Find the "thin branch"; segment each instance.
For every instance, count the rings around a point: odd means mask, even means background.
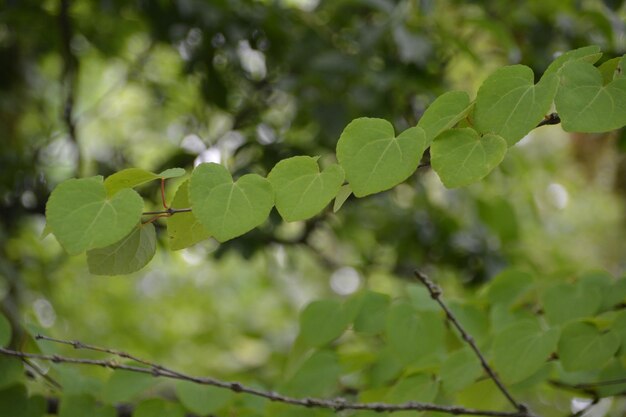
[[[62,385],[57,381],[49,375],[45,373],[42,369],[40,369],[38,365],[26,358],[22,358],[22,361],[29,367],[33,370],[34,374],[38,375],[58,390],[62,390]]]
[[[177,213],[181,213],[190,212],[192,211],[192,208],[185,208],[179,209],[171,208],[171,207],[166,210],[157,211],[153,211],[143,212],[142,215],[161,215],[159,214],[173,215]]]
[[[478,348],[472,336],[466,332],[450,309],[445,305],[441,299],[442,291],[440,287],[435,284],[424,274],[417,269],[414,274],[426,287],[430,294],[432,299],[436,301],[446,314],[447,320],[458,330],[461,335],[463,340],[470,346],[480,361],[483,368],[509,402],[519,411],[527,415],[532,415],[526,405],[517,402],[503,384],[498,377],[494,370],[488,364],[484,356]]]
[[[64,363],[103,367],[115,370],[123,370],[177,380],[184,380],[198,384],[214,386],[232,391],[236,393],[244,393],[268,399],[268,400],[297,406],[323,408],[337,411],[346,410],[366,410],[378,412],[417,411],[436,411],[456,415],[495,416],[506,417],[530,417],[529,413],[525,411],[510,412],[474,409],[457,406],[448,406],[429,403],[422,403],[413,401],[397,404],[392,404],[379,402],[367,403],[348,402],[341,398],[332,399],[310,398],[297,398],[283,395],[273,391],[266,391],[246,386],[240,383],[224,381],[209,377],[199,377],[186,374],[134,356],[125,352],[83,344],[82,342],[61,341],[40,336],[39,338],[68,344],[80,349],[94,350],[115,355],[121,358],[129,359],[137,362],[147,367],[123,364],[115,360],[101,360],[67,357],[63,356],[28,353],[0,348],[0,353],[9,356],[50,361],[54,363]]]

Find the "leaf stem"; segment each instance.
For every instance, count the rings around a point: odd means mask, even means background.
[[[498,377],[495,371],[490,367],[485,358],[477,346],[472,336],[463,328],[458,320],[452,312],[441,299],[442,291],[440,287],[435,284],[424,274],[418,270],[415,271],[416,278],[423,283],[429,292],[432,299],[436,301],[445,313],[448,321],[458,330],[461,335],[463,340],[470,346],[480,361],[483,368],[509,402],[519,411],[528,415],[532,415],[527,406],[516,401]]]

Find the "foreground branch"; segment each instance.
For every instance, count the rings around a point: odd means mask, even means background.
[[[105,367],[115,370],[121,370],[152,375],[158,377],[180,380],[227,389],[236,393],[244,393],[268,399],[268,400],[298,406],[330,409],[335,411],[348,410],[366,410],[378,412],[417,411],[436,411],[456,415],[495,416],[506,417],[527,417],[532,416],[527,411],[507,412],[499,411],[474,409],[457,406],[448,406],[429,403],[422,403],[413,401],[397,404],[378,402],[365,403],[349,402],[341,398],[332,399],[310,398],[297,398],[288,396],[272,391],[266,391],[246,386],[240,383],[224,381],[209,377],[200,377],[189,375],[137,357],[122,351],[88,345],[77,341],[66,341],[38,335],[38,339],[46,340],[71,345],[78,349],[87,349],[115,355],[121,358],[132,360],[146,366],[140,366],[124,364],[114,360],[100,360],[68,357],[56,355],[50,355],[29,353],[0,348],[0,354],[22,358],[27,358],[53,362]]]
[[[461,335],[463,340],[470,346],[480,361],[482,366],[485,371],[494,382],[502,393],[515,408],[525,415],[532,415],[525,405],[516,401],[500,380],[494,370],[488,364],[484,356],[478,348],[472,336],[467,333],[449,308],[445,305],[441,299],[442,289],[435,284],[424,274],[416,269],[415,275],[425,286],[429,292],[432,298],[436,301],[446,314],[447,320],[458,330]]]

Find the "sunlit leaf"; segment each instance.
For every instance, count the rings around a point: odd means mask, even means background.
[[[423,130],[419,127],[409,128],[396,137],[392,125],[384,119],[360,118],[352,121],[344,130],[337,144],[337,157],[355,196],[362,197],[389,189],[405,180],[415,171],[422,156],[429,143]]]
[[[230,173],[223,166],[213,163],[205,163],[196,167],[191,178],[190,187],[190,197],[194,214],[207,231],[219,241],[223,242],[246,233],[266,220],[274,204],[274,193],[271,185],[267,179],[255,174],[248,174],[241,177],[234,183]]]
[[[49,226],[56,237],[68,253],[77,254],[89,249],[107,246],[116,242],[125,237],[135,226],[139,222],[143,207],[143,201],[137,193],[130,189],[121,190],[112,197],[108,198],[100,176],[81,179],[71,179],[62,183],[54,189],[46,205],[46,215]]]
[[[436,138],[431,146],[431,165],[437,173],[446,187],[451,188],[467,185],[477,181],[489,174],[503,159],[507,151],[507,145],[505,140],[499,136],[492,134],[488,134],[480,137],[477,132],[470,128],[461,128],[446,130]]]
[[[335,164],[329,166],[320,172],[316,158],[305,156],[295,156],[281,161],[272,169],[267,178],[274,187],[276,207],[281,216],[287,221],[305,220],[318,214],[337,194],[344,180],[344,174],[342,168]]]
[[[326,396],[335,391],[340,373],[341,369],[339,365],[337,357],[335,353],[327,350],[322,350],[316,352],[301,365],[295,373],[281,388],[286,394],[302,396]]]
[[[481,86],[477,94],[473,118],[474,125],[479,132],[498,135],[505,139],[509,146],[514,145],[540,122],[550,110],[558,84],[558,77],[552,75],[544,76],[535,86],[533,70],[521,64],[500,68],[487,78]]]
[[[182,168],[169,168],[158,174],[139,168],[128,168],[111,175],[105,179],[104,184],[108,195],[111,196],[123,189],[128,188],[133,188],[154,180],[161,179],[175,178],[183,175],[187,172]]]
[[[156,234],[155,229],[152,223],[137,225],[130,234],[118,242],[103,248],[94,249],[87,251],[87,260],[90,272],[97,275],[114,275],[127,274],[138,271],[150,262],[154,255],[156,250]]]
[[[418,122],[418,126],[424,130],[427,141],[430,142],[443,131],[453,127],[471,111],[472,107],[468,94],[460,91],[452,91],[440,95],[426,110]]]
[[[591,64],[579,60],[566,64],[561,71],[560,80],[560,86],[555,101],[562,125],[564,130],[578,132],[603,132],[613,130],[626,125],[626,78],[617,78],[603,86],[603,77],[599,70]]]
[[[566,52],[558,56],[549,66],[544,73],[544,75],[554,74],[558,73],[566,63],[574,61],[581,61],[593,64],[599,60],[602,55],[600,51],[600,47],[596,45],[591,45]]]

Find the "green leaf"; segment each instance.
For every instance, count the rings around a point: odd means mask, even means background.
[[[565,64],[569,62],[578,61],[589,62],[587,63],[593,64],[598,61],[602,55],[600,51],[600,46],[592,45],[565,52],[557,57],[549,66],[544,73],[544,75],[554,74],[558,74]]]
[[[300,337],[307,346],[314,347],[318,347],[326,344],[339,337],[344,331],[348,324],[345,312],[341,304],[335,300],[318,300],[309,304],[302,312],[300,318]]]
[[[188,381],[180,381],[176,383],[175,389],[177,397],[186,408],[192,412],[197,414],[204,415],[212,413],[225,408],[233,399],[234,393],[228,390],[212,386],[198,384]]]
[[[425,402],[432,402],[436,398],[438,391],[438,384],[436,380],[433,376],[426,374],[415,374],[399,380],[389,391],[385,397],[385,401],[392,403],[401,403],[410,401]]]
[[[468,346],[449,355],[443,364],[439,375],[442,381],[442,388],[448,393],[453,394],[472,384],[482,373],[482,367],[480,362],[473,351]]]
[[[341,370],[335,353],[327,350],[322,350],[314,353],[311,357],[306,360],[289,380],[284,383],[280,390],[288,395],[307,396],[327,396],[335,392]]]
[[[621,354],[626,354],[626,311],[621,311],[615,318],[613,323],[611,327],[611,331],[617,335],[620,341],[621,349]]]
[[[47,221],[53,233],[68,253],[74,255],[89,249],[104,247],[114,243],[126,236],[135,226],[139,222],[143,208],[143,202],[141,198],[135,191],[128,189],[121,190],[111,198],[107,197],[101,176],[80,179],[70,179],[58,185],[52,193],[46,205],[46,215]]]
[[[112,196],[124,189],[129,188],[133,188],[146,183],[160,178],[158,175],[146,170],[138,168],[128,168],[115,173],[109,176],[105,179],[104,184],[108,196]]]
[[[493,348],[493,359],[494,367],[502,378],[509,383],[519,382],[537,372],[545,363],[556,347],[559,334],[558,329],[553,328],[546,331],[542,330],[537,320],[523,320],[508,327],[496,335]]]
[[[461,128],[446,130],[436,138],[431,147],[431,165],[437,173],[446,187],[451,188],[463,186],[478,181],[490,173],[503,159],[507,150],[507,145],[504,139],[497,135],[489,134],[480,137],[472,128]]]
[[[453,127],[468,114],[472,107],[468,94],[461,91],[452,91],[440,95],[426,110],[418,122],[418,126],[424,130],[426,136],[427,142],[430,142],[443,131]]]
[[[602,296],[600,290],[596,287],[580,282],[575,284],[559,283],[544,291],[542,302],[546,317],[552,325],[556,325],[580,318],[592,316],[598,311],[602,303]]]
[[[616,129],[626,125],[626,78],[617,78],[603,86],[603,77],[599,70],[591,64],[580,61],[575,61],[563,66],[560,77],[561,83],[555,101],[556,106],[564,130],[580,132],[603,132]]]
[[[169,168],[158,174],[139,168],[128,168],[113,174],[106,178],[104,184],[107,191],[107,195],[112,196],[121,190],[127,188],[133,188],[151,181],[158,179],[166,179],[179,177],[185,174],[187,172],[182,168]]]
[[[349,197],[352,193],[352,190],[349,184],[346,184],[341,187],[336,196],[335,199],[333,207],[333,211],[334,213],[338,212],[345,202]]]
[[[0,391],[0,414],[4,417],[43,417],[46,413],[46,402],[44,398],[40,396],[34,396],[29,398],[25,387],[21,385],[17,385],[4,390]]]
[[[626,367],[618,360],[613,359],[599,374],[597,378],[598,381],[622,381],[622,383],[617,383],[605,385],[601,385],[597,387],[597,391],[601,397],[606,397],[623,395],[626,390],[626,381],[624,377],[626,374]]]
[[[525,271],[514,269],[507,269],[496,276],[489,285],[487,295],[489,300],[492,305],[500,304],[509,305],[513,303],[532,286],[533,280],[532,275]]]
[[[64,395],[59,407],[58,417],[115,417],[117,414],[116,409],[112,406],[98,404],[92,397],[84,395],[74,396],[76,395]]]
[[[11,325],[8,319],[4,315],[0,313],[0,347],[5,347],[10,342],[11,338],[12,331],[11,329]]]
[[[444,326],[438,313],[430,312],[418,312],[407,303],[403,302],[393,305],[390,309],[387,317],[386,330],[387,339],[389,347],[396,356],[397,361],[405,365],[409,364],[428,355],[434,354],[443,349],[444,345]]]
[[[361,303],[360,309],[354,321],[354,330],[359,333],[374,334],[384,331],[388,309],[391,300],[389,295],[368,291],[362,295],[363,299]]]
[[[185,169],[176,167],[177,168],[169,168],[165,170],[158,174],[156,175],[160,178],[167,179],[180,177],[186,174],[186,173]]]
[[[116,275],[127,274],[138,271],[150,262],[154,255],[156,250],[156,234],[155,229],[152,223],[137,225],[130,234],[118,242],[103,248],[94,249],[87,251],[87,261],[90,273],[98,275]]]
[[[110,377],[104,386],[102,394],[104,402],[111,404],[116,404],[122,402],[127,402],[156,383],[155,379],[153,375],[122,370],[115,370]]]
[[[471,304],[452,301],[448,304],[450,309],[467,332],[472,335],[472,336],[479,345],[483,344],[488,335],[489,329],[489,322],[487,313],[482,309],[475,305]],[[463,343],[461,335],[456,332],[454,334],[458,337],[460,342]]]
[[[404,181],[416,170],[423,153],[430,143],[421,127],[409,128],[396,137],[392,125],[386,120],[370,118],[360,118],[352,121],[344,130],[337,144],[337,157],[355,196],[362,197],[389,189]]]
[[[308,219],[319,213],[337,194],[344,180],[344,173],[341,167],[335,164],[329,166],[320,173],[316,158],[305,156],[298,156],[279,161],[269,174],[267,178],[271,183],[275,193],[276,207],[281,216],[287,221],[295,221]]]
[[[184,417],[185,413],[184,409],[179,404],[161,399],[155,398],[143,401],[137,405],[132,414],[133,417]]]
[[[19,359],[13,357],[5,356],[0,356],[0,389],[12,385],[17,382],[22,380],[24,375],[24,367]]]
[[[214,163],[204,163],[196,167],[191,178],[190,187],[190,197],[194,214],[208,232],[219,241],[223,242],[246,233],[266,220],[274,204],[274,195],[272,187],[268,180],[256,174],[248,174],[241,177],[234,184],[232,177],[225,167]]]
[[[180,212],[167,219],[167,231],[171,250],[180,250],[191,246],[210,237],[210,235],[192,212]],[[189,180],[187,180],[179,186],[171,203],[171,207],[178,209],[189,208],[191,205],[189,199]]]
[[[521,65],[514,65],[501,68],[488,77],[481,86],[477,94],[473,119],[476,129],[482,133],[490,133],[498,135],[505,139],[509,147],[514,145],[536,126],[550,110],[558,85],[558,78],[554,75],[545,76],[534,86],[534,72],[528,67]]]
[[[558,344],[558,353],[560,361],[566,371],[573,371],[592,370],[601,368],[605,365],[618,349],[620,344],[618,336],[612,331],[602,333],[594,326],[590,324],[581,322],[574,322],[564,327],[562,331]]]
[[[621,75],[621,70],[620,63],[623,58],[621,57],[617,57],[604,62],[598,69],[602,76],[603,81],[603,85],[605,85],[612,81],[617,76]]]

